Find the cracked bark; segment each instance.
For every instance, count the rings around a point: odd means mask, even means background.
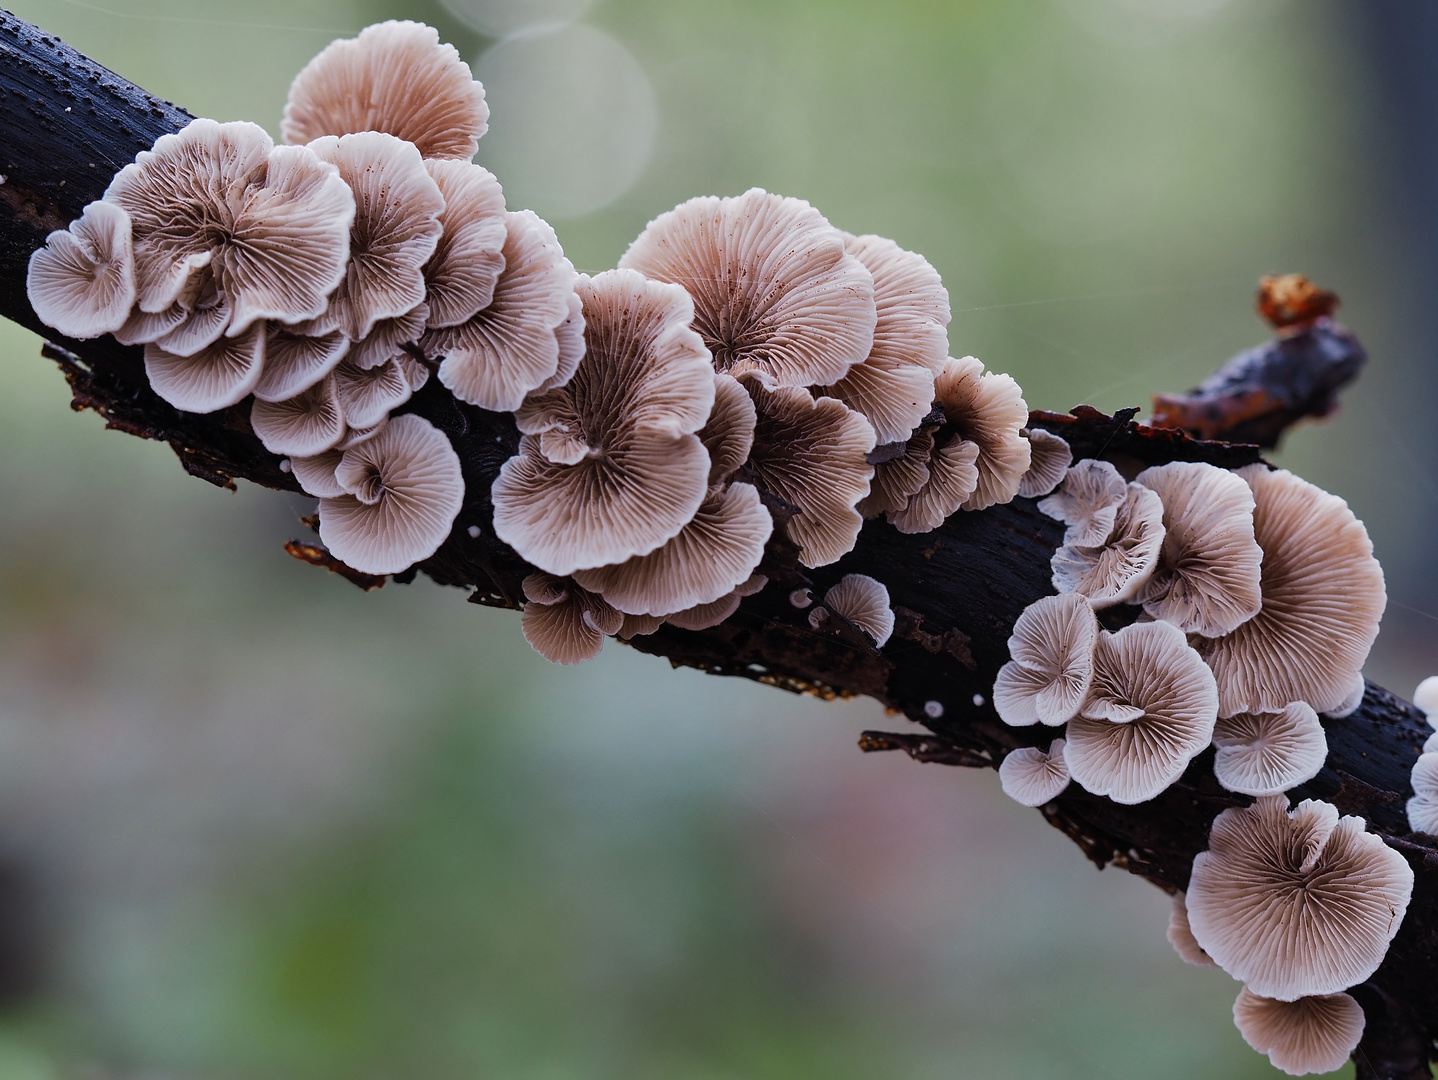
[[[864,750],[903,750],[919,761],[992,768],[1014,747],[1048,742],[1052,730],[1009,728],[987,702],[1015,618],[1031,600],[1050,592],[1049,563],[1063,527],[1037,512],[1034,500],[1020,499],[984,512],[956,514],[934,533],[908,537],[880,521],[867,523],[853,552],[836,565],[805,572],[776,544],[765,563],[776,583],[746,600],[727,623],[697,634],[668,626],[631,644],[680,665],[825,697],[869,695],[921,727],[904,733],[866,732]],[[190,114],[152,96],[28,23],[0,14],[0,314],[50,339],[43,353],[58,363],[71,388],[73,409],[97,411],[116,430],[169,443],[189,473],[224,487],[241,478],[273,489],[299,490],[249,430],[247,403],[206,417],[177,412],[149,390],[139,351],[105,339],[85,343],[63,340],[38,322],[25,297],[26,261],[51,229],[63,227],[104,191],[111,175],[159,136],[187,124]],[[1359,711],[1341,720],[1325,718],[1330,753],[1323,772],[1292,795],[1327,799],[1346,813],[1359,814],[1412,864],[1417,882],[1407,917],[1379,972],[1353,992],[1367,1014],[1367,1030],[1355,1058],[1359,1078],[1428,1078],[1438,1016],[1438,839],[1409,833],[1404,812],[1411,768],[1430,729],[1415,707],[1370,683]],[[1220,788],[1212,776],[1212,750],[1197,758],[1179,782],[1150,803],[1124,807],[1072,787],[1040,811],[1098,866],[1117,865],[1170,891],[1185,888],[1193,856],[1205,847],[1209,823],[1221,809],[1250,801]],[[451,536],[434,557],[395,579],[404,583],[421,571],[440,583],[471,589],[470,602],[515,609],[522,603],[520,583],[531,568],[494,537],[488,492],[500,466],[518,447],[513,418],[457,403],[434,379],[403,408],[426,417],[452,438],[462,463],[468,494]],[[1256,447],[1194,440],[1081,407],[1072,414],[1035,413],[1030,422],[1066,437],[1078,456],[1102,456],[1123,464],[1198,460],[1232,468],[1259,459]],[[819,634],[788,598],[792,588],[808,586],[816,597],[850,571],[865,573],[887,584],[898,616],[895,635],[880,654],[859,631],[835,618]],[[336,571],[327,553],[309,541],[287,545],[295,556]],[[345,575],[364,588],[383,583],[352,572]]]

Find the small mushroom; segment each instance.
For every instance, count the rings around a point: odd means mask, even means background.
[[[1438,727],[1434,720],[1438,718],[1438,676],[1429,676],[1420,682],[1414,692],[1412,701],[1414,705],[1428,717],[1431,725]]]
[[[269,324],[266,333],[263,370],[253,392],[258,400],[269,402],[279,402],[292,398],[320,382],[345,357],[349,344],[342,334],[335,332],[319,337],[312,337],[297,333],[281,324]]]
[[[1012,659],[1000,669],[993,690],[993,703],[1002,720],[1012,726],[1027,726],[1039,723],[1059,727],[1074,717],[1086,699],[1093,676],[1093,660],[1099,629],[1094,613],[1084,597],[1068,594],[1044,597],[1028,605],[1016,621],[1007,645]]]
[[[1261,607],[1260,569],[1263,553],[1254,537],[1254,498],[1248,485],[1238,475],[1205,463],[1177,462],[1145,469],[1135,481],[1156,493],[1162,501],[1164,535],[1158,565],[1138,596],[1146,612],[1158,619],[1174,623],[1185,632],[1210,637],[1226,635],[1257,614]]]
[[[895,617],[891,608],[888,590],[883,584],[870,576],[859,574],[847,574],[825,593],[822,602],[831,612],[842,617],[860,629],[875,642],[876,647],[882,647],[889,639],[894,629]]]
[[[528,575],[521,584],[528,602],[523,607],[521,626],[525,638],[534,649],[547,659],[558,664],[572,665],[591,659],[601,651],[604,637],[620,633],[625,623],[625,616],[609,605],[602,597],[588,592],[572,582],[543,573]]]
[[[406,354],[406,346],[416,346],[423,335],[428,314],[428,304],[422,303],[409,312],[394,318],[377,320],[363,339],[351,343],[346,358],[349,364],[359,369],[369,369]]]
[[[1291,1075],[1334,1072],[1345,1064],[1360,1042],[1365,1026],[1365,1015],[1355,999],[1347,993],[1307,996],[1291,1002],[1262,997],[1243,987],[1232,1009],[1235,1023],[1246,1042],[1255,1050],[1266,1055],[1275,1067]]]
[[[1060,593],[1075,593],[1086,597],[1096,610],[1131,601],[1143,589],[1158,562],[1164,537],[1163,506],[1157,494],[1137,484],[1129,484],[1127,496],[1117,509],[1113,530],[1101,546],[1091,548],[1065,545],[1057,549],[1051,560],[1053,585]]]
[[[664,621],[682,629],[697,631],[706,629],[723,623],[737,611],[743,598],[761,591],[769,581],[766,575],[755,574],[737,588],[719,600],[667,615]]]
[[[1217,967],[1212,959],[1198,944],[1192,933],[1189,922],[1184,892],[1176,892],[1174,896],[1166,935],[1168,940],[1183,961],[1188,964],[1201,967]]]
[[[460,325],[491,304],[496,281],[506,265],[503,250],[507,234],[504,194],[498,181],[487,169],[466,160],[429,159],[424,164],[443,196],[444,208],[440,216],[441,236],[433,254],[424,269],[429,326],[439,328]]]
[[[257,400],[252,404],[251,425],[266,449],[273,453],[301,457],[311,457],[333,448],[345,434],[346,426],[333,376],[326,377],[291,398],[277,402]]]
[[[331,498],[345,495],[346,491],[336,478],[336,470],[343,456],[343,451],[337,448],[311,456],[295,456],[290,459],[292,473],[306,494],[319,498]]]
[[[1030,807],[1041,806],[1055,798],[1067,788],[1070,782],[1070,775],[1064,757],[1065,739],[1059,738],[1052,741],[1047,752],[1037,747],[1023,747],[1011,751],[1003,758],[998,770],[1002,789],[1006,795],[1022,805]]]
[[[572,292],[567,296],[568,316],[555,330],[558,349],[558,362],[555,373],[536,388],[535,393],[542,393],[566,385],[576,372],[585,352],[583,305],[577,293]]]
[[[1410,782],[1415,794],[1406,804],[1407,817],[1412,831],[1438,836],[1438,753],[1431,750],[1425,745],[1424,752],[1420,754],[1411,771]]]
[[[96,201],[86,206],[81,217],[70,223],[69,229],[51,231],[44,246],[30,254],[25,292],[39,320],[71,338],[85,340],[118,330],[127,322],[136,293],[130,217],[117,204]]]
[[[1080,716],[1068,722],[1066,756],[1073,779],[1090,792],[1123,804],[1136,804],[1154,798],[1180,777],[1190,761],[1211,743],[1217,711],[1217,693],[1212,674],[1176,627],[1165,622],[1135,623],[1113,634],[1101,633],[1094,652],[1094,677]]]
[[[1038,503],[1038,509],[1046,515],[1062,522],[1067,526],[1064,538],[1064,545],[1076,547],[1095,547],[1101,545],[1112,532],[1118,509],[1128,497],[1128,485],[1113,464],[1092,458],[1080,460],[1068,469],[1062,482],[1056,491]]]
[[[619,266],[686,287],[694,300],[694,325],[712,354],[715,370],[737,376],[752,373],[765,388],[834,384],[872,353],[877,314],[873,278],[862,262],[846,252],[844,235],[807,202],[754,188],[735,198],[697,197],[652,220],[620,260]]]
[[[283,137],[290,143],[307,143],[322,136],[379,130],[415,144],[424,157],[469,160],[476,154],[478,139],[486,133],[489,114],[483,89],[453,46],[440,43],[436,29],[416,22],[391,20],[366,27],[356,38],[334,41],[301,70],[290,87],[282,124]]]
[[[981,476],[979,463],[983,452],[981,445],[950,434],[948,441],[934,449],[927,462],[927,475],[923,484],[908,500],[904,508],[889,513],[888,519],[898,531],[911,534],[931,531],[937,528],[951,515],[968,504],[977,489]]]
[[[228,298],[218,283],[213,264],[199,268],[192,274],[176,305],[185,315],[180,321],[152,339],[164,350],[176,355],[189,356],[215,342],[231,324],[233,311]]]
[[[1254,796],[1279,794],[1315,777],[1322,768],[1327,756],[1326,737],[1316,712],[1304,702],[1294,702],[1278,713],[1239,713],[1216,722],[1213,740],[1216,751],[1214,770],[1217,780],[1226,789]]]
[[[144,354],[145,370],[151,386],[160,397],[179,410],[195,413],[210,413],[237,403],[250,394],[261,377],[265,353],[265,324],[259,322],[239,337],[224,337],[192,356],[182,357],[167,353],[156,344],[145,345]]]
[[[936,398],[948,422],[964,440],[977,444],[979,451],[977,456],[978,480],[973,492],[961,506],[966,510],[979,510],[1013,500],[1031,463],[1030,442],[1019,434],[1028,421],[1028,409],[1018,385],[1009,375],[985,372],[982,362],[971,356],[958,359],[948,358],[935,381]]]
[[[923,488],[930,476],[929,461],[934,449],[934,440],[931,431],[920,429],[905,441],[902,452],[876,463],[869,493],[856,507],[864,518],[870,519],[885,513],[901,512],[908,506],[910,497]],[[977,470],[973,468],[970,486],[959,499],[967,498],[977,480]],[[877,457],[884,447],[878,447],[873,456]]]
[[[1019,433],[1029,441],[1031,454],[1029,467],[1020,481],[1018,495],[1022,497],[1037,498],[1050,494],[1063,480],[1073,461],[1072,452],[1067,441],[1042,429],[1025,429]]]
[[[1186,899],[1195,939],[1225,972],[1245,983],[1253,993],[1284,1001],[1333,993],[1365,981],[1377,970],[1404,917],[1415,879],[1405,859],[1366,829],[1361,817],[1343,816],[1331,804],[1307,799],[1290,812],[1285,795],[1260,796],[1250,807],[1224,809],[1212,824],[1208,850],[1195,857]]]
[[[709,454],[711,463],[709,481],[711,485],[727,482],[749,457],[753,444],[757,415],[753,401],[742,385],[732,377],[715,373],[715,404],[705,425],[698,434]]]
[[[412,393],[410,381],[395,359],[368,369],[360,369],[345,360],[336,367],[333,376],[335,389],[345,420],[351,428],[360,429],[371,427],[409,399]]]

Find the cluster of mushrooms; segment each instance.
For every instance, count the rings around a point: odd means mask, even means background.
[[[336,558],[365,574],[396,574],[433,555],[450,534],[466,496],[460,461],[447,435],[404,405],[431,377],[467,405],[512,414],[522,438],[491,488],[494,533],[537,570],[525,579],[524,635],[542,655],[565,664],[594,657],[607,637],[716,626],[769,581],[761,566],[777,532],[807,568],[833,564],[853,548],[865,518],[883,517],[907,534],[935,530],[951,515],[1030,497],[1068,529],[1052,563],[1054,594],[1035,601],[1017,621],[992,699],[1004,722],[1066,728],[1048,747],[1013,750],[999,770],[1005,792],[1026,805],[1044,805],[1072,782],[1123,804],[1154,799],[1210,744],[1219,783],[1258,801],[1220,814],[1175,911],[1171,939],[1187,961],[1218,965],[1246,984],[1234,1012],[1245,1038],[1290,1072],[1334,1068],[1358,1042],[1364,1016],[1345,990],[1373,974],[1400,924],[1413,883],[1407,864],[1355,819],[1311,800],[1290,811],[1284,793],[1316,775],[1327,753],[1320,713],[1339,717],[1361,702],[1363,665],[1385,603],[1383,579],[1364,529],[1342,501],[1286,472],[1179,462],[1125,474],[1108,461],[1074,459],[1061,437],[1026,426],[1029,412],[1015,380],[949,354],[947,292],[931,264],[883,237],[845,234],[806,202],[754,189],[734,198],[698,197],[651,221],[612,271],[577,274],[548,224],[529,211],[508,211],[498,179],[471,160],[489,121],[483,90],[457,52],[423,24],[386,21],[325,49],[293,81],[277,147],[260,126],[199,119],[138,155],[79,218],[31,256],[27,294],[39,318],[65,335],[143,345],[147,378],[165,402],[194,414],[246,406],[254,433],[319,503],[319,534]],[[895,624],[883,583],[849,573],[816,602],[805,588],[789,594],[817,630],[838,616],[884,646]],[[1438,831],[1438,767],[1416,812]]]

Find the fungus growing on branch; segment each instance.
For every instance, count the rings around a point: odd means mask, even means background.
[[[1058,489],[1038,503],[1039,511],[1067,525],[1063,544],[1073,547],[1095,547],[1103,544],[1112,531],[1118,510],[1128,496],[1128,484],[1111,463],[1091,458],[1081,460],[1068,469]]]
[[[1057,549],[1051,561],[1053,586],[1061,593],[1075,593],[1085,597],[1096,610],[1131,601],[1141,592],[1157,564],[1164,537],[1163,507],[1157,494],[1137,484],[1128,484],[1126,498],[1117,508],[1112,532],[1101,545],[1093,547],[1065,545]]]
[[[605,637],[619,633],[625,624],[627,618],[597,595],[588,592],[571,581],[541,573],[529,575],[522,584],[526,599],[520,623],[525,637],[533,649],[552,662],[569,665],[591,659],[601,651]],[[642,632],[647,627],[635,625],[635,632]]]
[[[487,169],[467,161],[431,158],[424,164],[443,196],[444,208],[440,216],[441,237],[424,271],[428,326],[438,328],[460,325],[491,304],[495,285],[506,264],[503,248],[507,237],[505,202],[500,182]]]
[[[392,359],[374,367],[363,370],[343,359],[334,371],[334,385],[346,423],[353,429],[365,429],[380,423],[388,414],[408,400],[412,393],[411,385],[399,363]]]
[[[1073,462],[1072,451],[1065,440],[1042,429],[1025,429],[1019,433],[1030,443],[1030,466],[1021,479],[1017,494],[1022,497],[1037,498],[1050,494],[1063,480]]]
[[[1030,807],[1042,806],[1061,794],[1070,784],[1070,776],[1064,757],[1065,740],[1059,737],[1051,743],[1047,752],[1037,747],[1023,747],[1012,750],[1003,758],[998,770],[1002,789],[1006,795],[1022,805]]]
[[[82,340],[118,330],[126,323],[136,296],[130,218],[117,204],[98,201],[88,204],[81,217],[70,223],[69,229],[51,231],[44,246],[30,254],[25,291],[35,314],[45,323],[69,337]]]
[[[715,400],[709,418],[698,434],[710,457],[709,483],[713,485],[727,482],[750,456],[758,417],[753,401],[742,385],[732,377],[715,373],[714,378]]]
[[[1410,783],[1415,795],[1407,801],[1406,811],[1410,828],[1415,832],[1438,836],[1438,754],[1426,746],[1411,770]]]
[[[1006,724],[1025,727],[1037,723],[1058,727],[1074,717],[1086,699],[1093,676],[1093,656],[1100,628],[1086,599],[1070,594],[1044,597],[1028,605],[1016,621],[1007,645],[1012,659],[1000,669],[993,690],[993,705]]]
[[[1412,702],[1430,718],[1430,725],[1438,718],[1438,676],[1429,676],[1420,682],[1414,692]]]
[[[1239,713],[1216,722],[1213,740],[1216,750],[1214,773],[1220,784],[1229,790],[1255,796],[1279,794],[1311,779],[1321,770],[1327,755],[1327,739],[1316,712],[1304,702],[1295,702],[1276,713]]]
[[[266,449],[273,453],[302,457],[311,457],[333,448],[346,433],[346,421],[332,375],[326,377],[290,398],[276,402],[256,400],[251,408],[251,425]]]
[[[931,430],[919,429],[906,440],[901,451],[876,463],[869,493],[856,507],[866,520],[887,513],[893,514],[904,511],[909,504],[910,497],[922,489],[930,476],[929,462],[934,450],[934,440]],[[977,481],[977,469],[970,468],[972,475],[958,503],[968,496]],[[877,447],[874,457],[889,453],[891,447]],[[978,453],[975,446],[973,457]]]
[[[933,438],[926,439],[932,448],[924,465],[924,481],[909,497],[903,507],[888,513],[889,521],[902,533],[921,533],[936,530],[950,515],[965,507],[976,491],[980,480],[979,461],[983,452],[981,445],[950,433],[945,443],[936,446]],[[926,437],[921,434],[913,440],[921,448]],[[885,482],[901,479],[892,475]]]
[[[826,592],[822,600],[823,608],[812,608],[809,618],[810,625],[818,628],[815,615],[822,610],[841,617],[857,627],[873,640],[876,647],[881,647],[890,639],[895,623],[895,616],[891,608],[888,590],[881,582],[869,576],[860,574],[847,574]]]
[[[317,338],[295,332],[281,324],[269,324],[266,331],[263,371],[252,392],[259,401],[278,402],[292,398],[316,384],[333,370],[346,355],[350,344],[338,331]]]
[[[238,337],[224,337],[191,356],[183,357],[168,353],[155,344],[146,345],[144,352],[145,370],[151,386],[158,395],[177,409],[194,413],[209,413],[236,404],[250,394],[260,379],[264,363],[266,339],[265,324],[260,322]]]
[[[1233,1008],[1235,1023],[1243,1037],[1253,1049],[1268,1056],[1274,1066],[1291,1075],[1332,1072],[1343,1066],[1360,1042],[1365,1026],[1364,1011],[1348,993],[1302,997],[1292,1002],[1261,997],[1245,986],[1240,992]]]
[[[963,501],[962,510],[979,510],[1013,500],[1031,463],[1030,442],[1019,434],[1028,421],[1028,409],[1019,386],[1010,375],[985,372],[982,362],[970,356],[959,359],[947,358],[935,381],[936,397],[950,427],[962,438],[978,447],[976,461],[978,479],[972,494]]]

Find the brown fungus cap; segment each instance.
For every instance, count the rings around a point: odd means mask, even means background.
[[[752,373],[767,387],[835,383],[872,352],[876,319],[873,277],[860,261],[845,251],[845,237],[808,203],[754,188],[735,198],[697,197],[654,219],[628,249],[618,265],[688,289],[694,301],[694,326],[712,353],[715,370],[737,376]]]
[[[408,401],[412,393],[411,384],[400,365],[394,359],[368,369],[360,369],[346,361],[340,361],[333,374],[334,384],[346,423],[352,428],[364,429],[379,423],[393,410]]]
[[[1050,494],[1063,480],[1073,461],[1071,448],[1065,440],[1042,429],[1024,429],[1021,433],[1030,443],[1031,456],[1030,465],[1020,481],[1018,495],[1022,497],[1037,498]]]
[[[1086,599],[1070,594],[1039,598],[1028,606],[1017,619],[1007,645],[1012,659],[1000,669],[993,690],[993,703],[1002,720],[1012,726],[1027,726],[1039,723],[1058,727],[1074,717],[1086,699],[1093,676],[1093,656],[1100,628]]]
[[[888,518],[898,531],[912,534],[932,531],[940,526],[947,518],[970,502],[981,479],[980,460],[983,452],[980,444],[952,435],[947,441],[933,450],[927,463],[927,478],[902,509],[890,512]]]
[[[521,627],[526,639],[534,649],[551,662],[570,665],[591,659],[601,651],[604,637],[619,633],[625,624],[625,616],[596,594],[588,592],[571,581],[540,573],[527,576],[521,584],[527,600],[522,612]]]
[[[1290,812],[1285,795],[1262,796],[1250,807],[1227,809],[1217,816],[1210,831],[1209,849],[1195,857],[1186,901],[1194,937],[1222,969],[1260,995],[1286,1001],[1312,995],[1331,994],[1364,981],[1377,970],[1405,914],[1413,886],[1414,874],[1403,857],[1366,829],[1362,817],[1344,816],[1331,804],[1307,799]]]
[[[282,125],[283,138],[289,143],[307,143],[319,137],[370,131],[382,131],[415,144],[424,157],[470,159],[475,155],[478,139],[486,133],[489,111],[482,88],[452,45],[440,43],[436,29],[410,21],[387,21],[366,27],[356,38],[334,41],[299,72],[290,88]]]
[[[554,574],[615,564],[653,551],[678,534],[697,512],[708,491],[709,456],[697,435],[714,408],[714,375],[701,339],[690,327],[692,304],[682,288],[648,280],[633,271],[617,270],[579,279],[578,290],[584,305],[586,352],[573,378],[563,387],[530,397],[515,415],[523,436],[518,454],[505,463],[492,490],[497,535],[533,564]]]
[[[1131,601],[1142,590],[1157,564],[1164,536],[1163,506],[1157,494],[1137,484],[1128,484],[1126,497],[1116,510],[1112,532],[1099,547],[1065,545],[1057,549],[1051,560],[1053,586],[1062,593],[1076,593],[1085,597],[1096,610]]]
[[[1068,787],[1071,778],[1064,757],[1065,739],[1054,739],[1047,752],[1037,747],[1023,747],[1010,751],[1001,762],[998,770],[1002,789],[1006,795],[1022,805],[1032,807],[1042,806],[1058,796]]]
[[[1164,538],[1158,565],[1137,598],[1152,617],[1173,623],[1185,632],[1210,637],[1226,635],[1257,614],[1261,606],[1260,565],[1264,554],[1254,537],[1254,499],[1250,489],[1240,476],[1205,463],[1177,462],[1145,469],[1135,481],[1157,493],[1163,504]]]
[[[1322,714],[1348,699],[1377,633],[1386,598],[1383,577],[1366,530],[1343,501],[1290,473],[1255,464],[1237,471],[1254,492],[1254,536],[1263,553],[1261,568],[1262,606],[1258,614],[1224,637],[1194,641],[1218,679],[1222,713],[1277,711],[1293,701],[1305,701]]]
[[[266,449],[273,453],[292,456],[311,457],[333,448],[346,433],[345,419],[336,393],[334,376],[328,376],[290,399],[277,402],[254,401],[251,412],[251,425]]]
[[[982,362],[970,356],[958,359],[947,358],[936,379],[935,388],[937,400],[948,422],[962,438],[978,445],[978,480],[975,489],[961,507],[966,510],[979,510],[1013,500],[1031,461],[1030,442],[1019,434],[1028,421],[1028,409],[1018,385],[1009,375],[985,372]]]
[[[1130,806],[1156,797],[1182,775],[1189,762],[1211,743],[1217,710],[1217,694],[1212,674],[1176,627],[1164,622],[1133,624],[1113,634],[1101,633],[1095,648],[1093,681],[1080,715],[1068,723],[1066,756],[1073,778],[1088,791]]]
[[[285,401],[312,387],[332,371],[346,354],[350,344],[338,331],[318,338],[299,334],[281,324],[269,324],[266,334],[264,369],[253,391],[258,400],[272,402]]]
[[[208,413],[236,404],[250,394],[261,377],[265,353],[265,324],[260,322],[238,337],[223,337],[210,346],[189,357],[174,356],[153,343],[144,347],[145,370],[151,386],[160,397],[183,412]]]
[[[1213,740],[1216,751],[1214,770],[1217,780],[1225,789],[1255,796],[1279,794],[1315,777],[1322,768],[1327,756],[1326,736],[1316,712],[1304,702],[1295,702],[1276,713],[1240,713],[1216,722]]]
[[[424,164],[444,197],[441,238],[424,270],[429,326],[437,328],[459,325],[490,304],[497,279],[506,265],[503,250],[507,234],[504,196],[499,182],[487,169],[467,161],[431,159]]]
[[[1068,469],[1058,489],[1038,503],[1038,509],[1047,516],[1063,522],[1067,527],[1064,539],[1065,546],[1090,547],[1102,545],[1112,532],[1118,509],[1128,497],[1128,484],[1112,464],[1096,459],[1082,459]]]
[[[887,588],[877,580],[864,574],[847,574],[825,593],[822,603],[828,611],[843,618],[860,629],[880,648],[888,641],[894,629],[895,620]]]
[[[88,204],[80,218],[72,222],[68,229],[51,232],[44,246],[30,254],[25,290],[31,306],[43,323],[74,339],[88,339],[119,330],[127,321],[136,295],[130,217],[118,204],[99,201]]]
[[[1179,892],[1174,894],[1169,923],[1166,933],[1167,939],[1184,962],[1193,966],[1206,967],[1217,967],[1213,960],[1202,949],[1193,936],[1188,917],[1185,893]]]
[[[1291,1075],[1334,1072],[1345,1064],[1360,1042],[1365,1026],[1365,1015],[1355,999],[1346,993],[1303,997],[1291,1002],[1262,997],[1243,987],[1232,1009],[1235,1023],[1246,1042],[1254,1049],[1267,1055],[1274,1066]]]

